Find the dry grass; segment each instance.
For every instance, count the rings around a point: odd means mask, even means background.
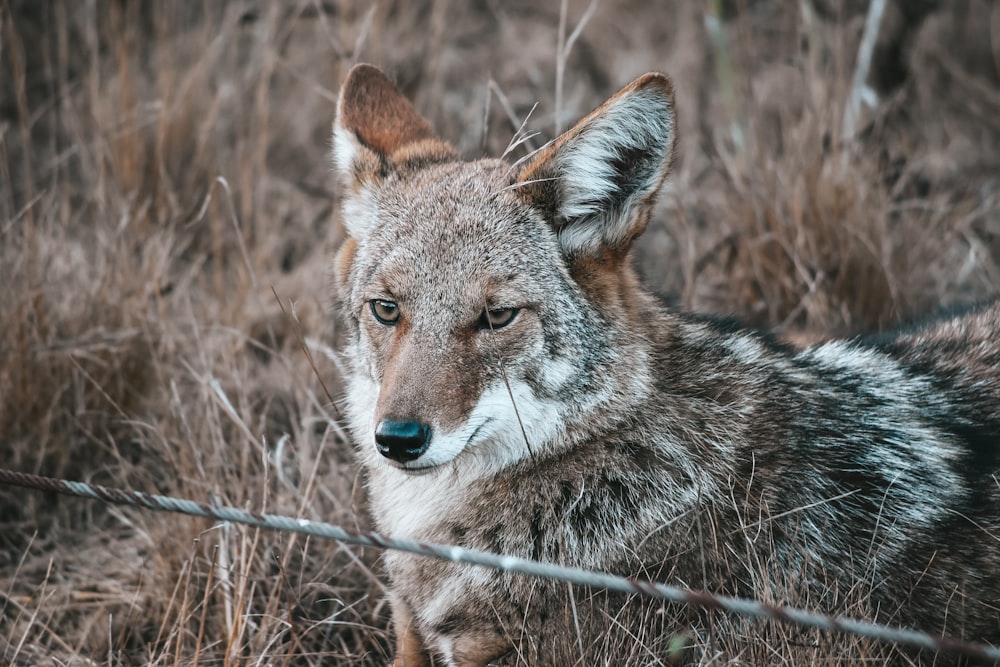
[[[863,115],[858,142],[841,146],[837,139],[863,16],[850,1],[678,2],[670,12],[655,3],[605,0],[572,44],[566,39],[587,11],[586,2],[570,2],[561,40],[559,3],[507,2],[240,2],[2,0],[0,18],[0,462],[12,468],[319,518],[352,526],[367,524],[356,468],[336,419],[339,376],[329,349],[338,331],[328,311],[327,257],[340,235],[328,165],[328,137],[338,82],[351,63],[361,60],[382,64],[465,155],[499,154],[536,101],[529,126],[550,137],[643,70],[662,69],[676,78],[682,150],[673,185],[636,255],[651,285],[690,309],[732,313],[795,338],[881,330],[907,318],[1000,293],[1000,10],[983,0],[967,0],[921,18],[908,2],[891,6],[873,78],[883,94],[879,106]],[[0,487],[0,664],[384,664],[390,654],[386,603],[375,552]],[[877,646],[718,618],[696,633],[690,659],[703,664],[879,663]],[[604,647],[607,661],[644,660],[639,643]],[[719,12],[722,32],[705,31],[704,12]]]

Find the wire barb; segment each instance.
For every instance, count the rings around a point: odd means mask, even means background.
[[[722,610],[734,614],[867,637],[875,640],[929,650],[956,653],[984,660],[1000,661],[1000,648],[955,638],[835,616],[741,598],[720,595],[653,582],[458,547],[382,536],[371,531],[350,531],[333,524],[207,504],[185,499],[52,478],[0,468],[0,484],[53,492],[157,511],[171,512],[334,540],[351,544],[403,551],[429,557],[566,582],[587,587],[648,596],[678,603]]]

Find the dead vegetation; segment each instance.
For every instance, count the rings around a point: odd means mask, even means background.
[[[839,138],[867,3],[837,0],[648,3],[630,0],[567,3],[509,2],[388,1],[188,2],[4,0],[0,16],[0,462],[11,468],[357,525],[367,524],[357,472],[338,420],[337,326],[328,312],[327,258],[340,236],[328,163],[329,135],[339,79],[356,60],[380,63],[465,155],[500,154],[527,113],[537,146],[643,70],[671,72],[676,85],[682,147],[675,175],[653,227],[640,243],[637,260],[652,286],[686,308],[734,314],[797,339],[883,330],[906,319],[998,294],[1000,280],[1000,8],[984,0],[889,3],[870,77],[879,103],[863,111],[854,139]],[[0,665],[384,664],[391,653],[377,552],[0,487]],[[865,643],[719,617],[690,636],[690,660],[703,664],[879,664],[885,649]],[[640,642],[604,647],[609,664],[647,661]]]

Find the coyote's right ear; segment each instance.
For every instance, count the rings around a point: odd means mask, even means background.
[[[362,203],[365,186],[373,185],[395,170],[406,169],[456,158],[455,150],[438,138],[428,122],[418,113],[410,102],[380,70],[372,65],[358,64],[350,70],[341,89],[333,134],[334,142],[334,164],[345,193],[345,213],[357,212],[356,204]],[[352,236],[363,235],[367,229],[367,216],[345,215],[345,225]]]
[[[564,256],[570,259],[609,251],[623,255],[646,226],[654,200],[669,170],[675,143],[672,86],[663,74],[651,73],[638,78],[543,149],[519,171],[512,187],[520,197],[543,213],[556,230]]]

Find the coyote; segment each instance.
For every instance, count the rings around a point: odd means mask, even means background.
[[[654,72],[633,81],[564,134],[518,164],[492,159],[463,162],[379,69],[358,64],[342,84],[334,130],[334,157],[347,236],[335,259],[333,285],[348,328],[346,410],[379,530],[394,535],[783,602],[791,599],[834,612],[860,597],[869,618],[985,641],[1000,640],[1000,302],[890,337],[835,341],[797,349],[735,323],[669,310],[642,286],[630,263],[630,247],[645,228],[674,154],[676,128],[671,82]],[[621,627],[645,646],[640,662],[669,657],[668,639],[681,611],[661,604],[396,552],[386,553],[398,665],[484,665],[503,658],[534,664],[592,664],[608,630]]]

